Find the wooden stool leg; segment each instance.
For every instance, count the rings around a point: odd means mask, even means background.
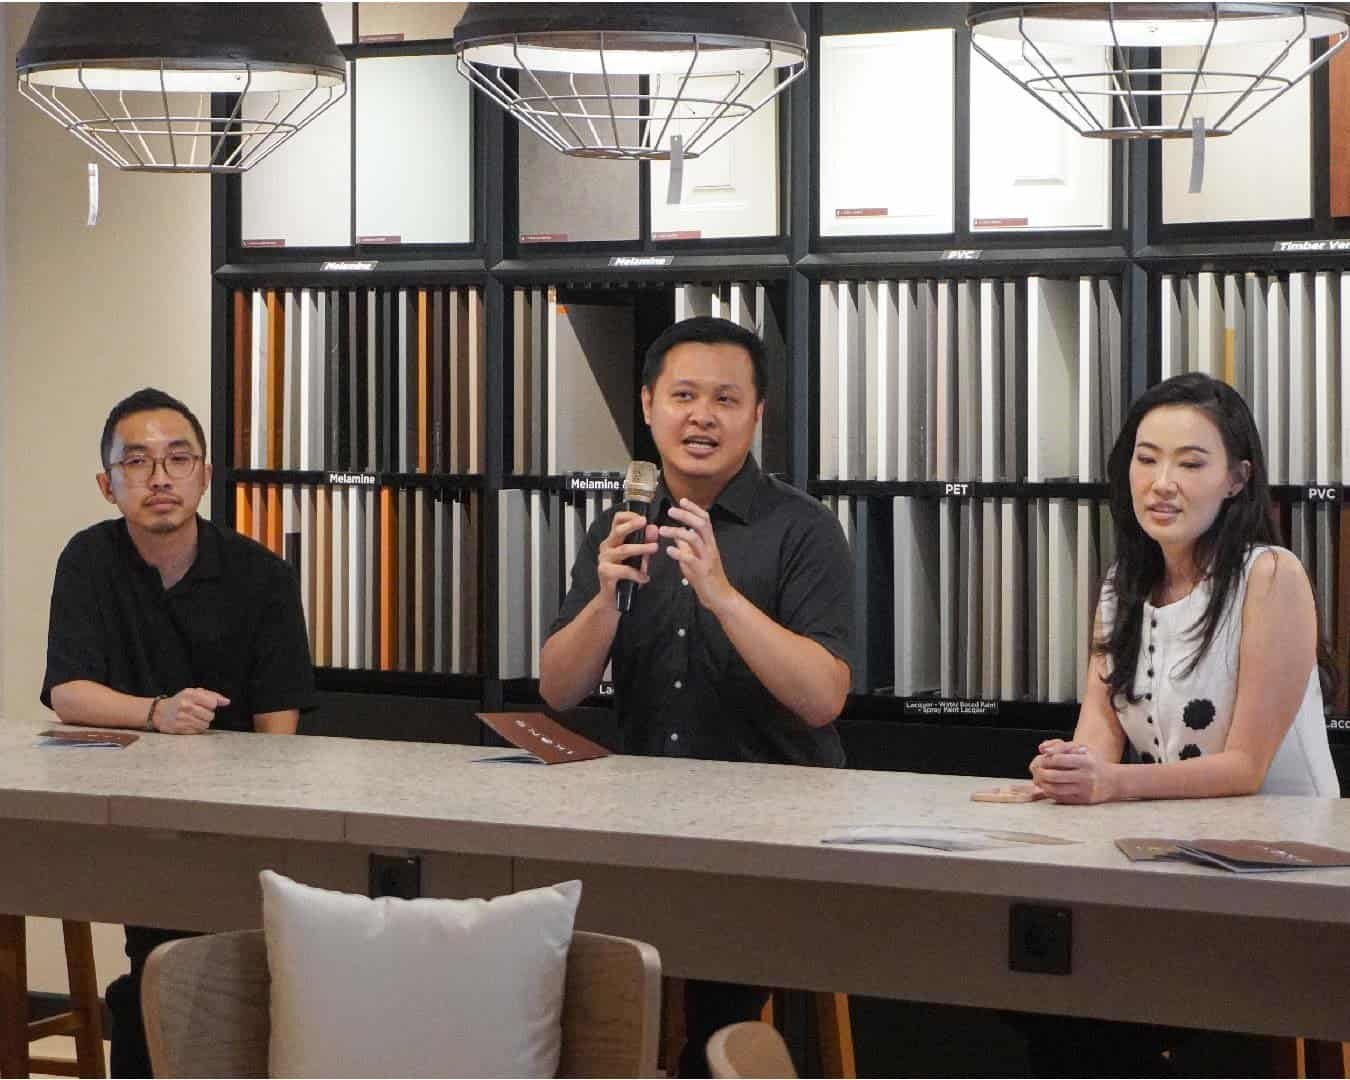
[[[102,1028],[102,1012],[98,988],[90,924],[86,922],[63,921],[63,929],[72,1011],[78,1019],[78,1027],[74,1035],[78,1068],[81,1077],[102,1077],[106,1075]]]
[[[1304,1075],[1309,1078],[1337,1078],[1341,1080],[1347,1076],[1345,1056],[1345,1043],[1306,1039],[1304,1043]]]
[[[825,1077],[856,1078],[856,1066],[847,994],[822,992],[814,994],[819,1035],[822,1073]]]
[[[662,1008],[660,1062],[668,1076],[675,1072],[685,1041],[684,979],[665,977],[662,981]]]
[[[0,915],[0,1077],[25,1077],[29,1076],[27,987],[26,966],[26,936],[23,916]]]

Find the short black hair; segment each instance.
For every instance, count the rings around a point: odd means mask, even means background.
[[[698,316],[677,322],[665,330],[647,350],[642,373],[642,385],[651,392],[663,369],[665,357],[669,350],[678,345],[688,343],[715,344],[729,344],[743,348],[751,358],[757,401],[765,400],[768,387],[767,352],[763,341],[756,333],[728,320],[705,316]]]
[[[100,449],[102,463],[105,471],[111,466],[110,456],[116,427],[121,420],[130,415],[147,411],[167,409],[177,412],[188,420],[199,442],[204,460],[207,453],[207,442],[202,425],[190,409],[182,402],[159,389],[147,387],[139,390],[118,402],[111,410],[105,422],[101,438]]]

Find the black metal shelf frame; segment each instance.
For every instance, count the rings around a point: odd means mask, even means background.
[[[781,236],[703,241],[521,245],[517,233],[516,123],[474,94],[474,241],[470,244],[271,250],[240,247],[240,178],[214,177],[211,182],[212,362],[211,439],[218,448],[232,445],[230,291],[237,288],[353,288],[472,285],[482,288],[485,319],[485,472],[480,476],[380,475],[380,483],[483,492],[483,537],[497,534],[497,492],[511,487],[566,492],[568,478],[507,475],[510,429],[507,391],[512,355],[511,288],[545,284],[584,289],[662,289],[677,283],[780,282],[785,298],[788,479],[816,495],[1105,498],[1104,484],[963,481],[959,495],[944,484],[818,480],[814,471],[819,403],[813,377],[819,326],[819,281],[876,277],[960,279],[975,276],[1117,276],[1121,281],[1125,400],[1132,399],[1158,377],[1160,366],[1156,283],[1160,273],[1193,270],[1350,269],[1350,222],[1329,216],[1328,73],[1317,71],[1313,84],[1313,219],[1255,223],[1234,228],[1161,222],[1159,147],[1142,143],[1116,144],[1112,151],[1112,228],[1088,232],[1033,232],[994,236],[969,230],[969,43],[964,4],[795,4],[813,56],[818,58],[821,35],[947,26],[957,29],[955,230],[950,236],[821,238],[817,192],[820,162],[818,64],[779,98]],[[532,680],[322,669],[318,676],[324,689],[469,698],[489,709],[540,702]],[[326,483],[326,473],[220,468],[211,484],[215,520],[233,524],[233,482]],[[999,702],[1000,723],[1048,731],[1071,729],[1075,704]],[[843,720],[932,723],[905,711],[905,699],[877,694],[851,698]],[[348,58],[450,52],[450,40],[392,44],[363,43],[346,48]],[[482,544],[481,595],[496,597],[500,570],[496,543]],[[496,671],[496,612],[485,602],[484,672]],[[650,237],[649,169],[640,166],[640,234]],[[1280,499],[1326,498],[1327,489],[1288,485],[1275,489]],[[1329,489],[1342,507],[1350,496],[1348,486]],[[370,270],[349,267],[358,261],[372,261]],[[1350,731],[1333,735],[1350,745]]]

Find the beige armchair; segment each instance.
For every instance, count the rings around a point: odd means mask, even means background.
[[[147,1040],[155,1076],[185,1077],[266,1077],[268,1065],[270,979],[262,931],[241,931],[173,941],[160,946],[149,958],[143,978],[142,997]],[[655,1076],[660,1012],[660,960],[654,948],[640,941],[577,931],[569,953],[562,1017],[561,1077]]]

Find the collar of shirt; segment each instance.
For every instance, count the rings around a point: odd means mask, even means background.
[[[742,466],[714,500],[712,508],[719,508],[743,524],[749,524],[757,489],[762,477],[761,471],[753,456],[748,454]],[[664,482],[664,476],[659,485],[655,503],[657,514],[650,520],[663,521],[667,511],[674,502]]]
[[[214,526],[197,514],[197,552],[193,562],[178,584],[192,580],[215,580],[221,578],[221,540]],[[139,572],[152,572],[158,575],[158,571],[144,560],[131,537],[125,518],[119,520],[118,535],[129,563]]]

